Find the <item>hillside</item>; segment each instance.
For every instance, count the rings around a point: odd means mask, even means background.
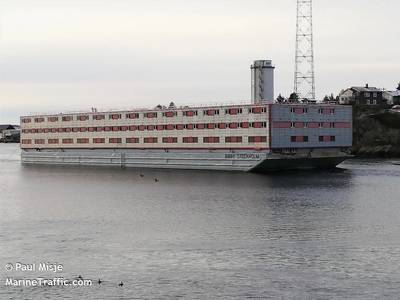
[[[354,133],[353,154],[364,157],[400,157],[400,113],[395,113],[381,107],[354,106],[353,114],[354,118]]]

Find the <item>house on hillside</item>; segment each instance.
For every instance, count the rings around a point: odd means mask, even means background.
[[[383,96],[387,101],[388,104],[393,105],[400,105],[400,82],[396,90],[394,91],[385,91]]]
[[[367,84],[363,87],[352,87],[342,91],[339,95],[339,104],[347,104],[368,105],[379,105],[386,104],[387,100],[383,97],[384,91],[375,87],[371,87]]]

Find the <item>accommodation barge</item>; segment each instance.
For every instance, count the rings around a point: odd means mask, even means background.
[[[23,164],[97,165],[144,168],[200,169],[253,172],[266,172],[271,170],[294,169],[327,168],[335,167],[349,157],[347,153],[352,144],[352,106],[316,104],[275,104],[266,102],[251,104],[210,106],[204,107],[175,107],[121,111],[67,113],[47,115],[33,115],[21,117],[21,156]]]

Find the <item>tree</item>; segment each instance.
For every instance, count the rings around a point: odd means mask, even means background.
[[[175,106],[174,102],[170,102],[169,107],[170,108],[175,108]]]
[[[294,91],[289,97],[289,102],[296,103],[300,102],[299,101],[299,97]]]
[[[335,102],[335,97],[332,92],[331,95],[329,97],[329,101],[331,102]]]
[[[397,90],[399,90],[400,92],[400,81],[398,84]]]
[[[324,98],[323,97],[323,102],[326,103],[327,103],[331,100],[330,99],[326,94]]]
[[[280,93],[276,100],[278,104],[279,103],[283,103],[285,100],[285,99]]]

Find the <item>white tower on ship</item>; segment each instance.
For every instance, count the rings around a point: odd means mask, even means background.
[[[251,97],[252,103],[259,103],[262,101],[274,101],[274,71],[275,67],[272,64],[272,60],[256,60],[251,67]]]

